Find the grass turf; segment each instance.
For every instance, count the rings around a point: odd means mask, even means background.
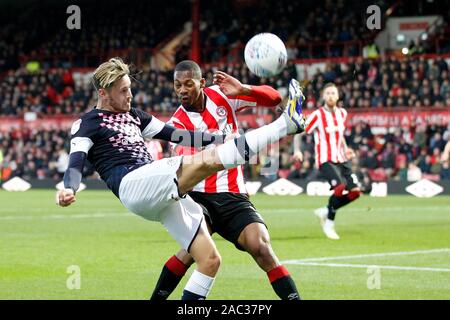
[[[0,201],[3,205],[0,209],[0,299],[147,299],[154,287],[164,262],[179,249],[161,224],[147,221],[126,211],[112,193],[105,191],[84,191],[79,194],[76,204],[67,208],[59,208],[54,203],[54,190],[36,190],[23,193],[10,193],[0,190]],[[274,251],[282,261],[324,257],[344,256],[450,248],[450,198],[446,196],[424,199],[407,196],[390,196],[386,198],[373,198],[366,196],[339,211],[336,220],[336,228],[342,239],[334,242],[325,238],[312,211],[328,202],[326,197],[288,196],[276,197],[259,194],[251,198],[268,225]],[[450,271],[450,249],[438,252],[346,258],[319,262],[347,265],[339,267],[286,264],[296,283],[303,299],[450,299]],[[209,299],[277,299],[264,273],[247,253],[237,251],[233,245],[215,235],[215,239],[222,256],[222,264]],[[66,285],[69,276],[68,267],[73,265],[79,266],[81,273],[81,290],[69,290]],[[367,284],[374,275],[368,271],[367,265],[394,266],[400,269],[379,269],[379,289],[369,289]],[[170,298],[179,300],[184,285],[192,271],[192,267]],[[432,271],[419,268],[434,268]]]

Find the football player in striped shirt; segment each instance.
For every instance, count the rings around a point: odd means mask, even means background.
[[[360,196],[361,191],[357,177],[352,171],[350,161],[355,155],[353,150],[347,147],[344,134],[347,111],[343,108],[337,106],[339,95],[337,86],[333,83],[329,83],[324,86],[323,93],[323,97],[325,104],[310,115],[307,120],[306,134],[314,134],[316,164],[322,176],[327,179],[331,186],[333,192],[326,207],[315,210],[315,214],[319,219],[326,236],[331,239],[338,240],[339,236],[336,232],[334,223],[337,210],[355,200]],[[296,155],[301,161],[303,157],[301,151],[297,150]]]
[[[234,244],[237,249],[248,252],[255,260],[261,269],[265,271],[275,292],[281,299],[290,300],[298,300],[299,296],[296,286],[287,269],[280,263],[271,246],[269,234],[264,221],[251,202],[245,188],[242,166],[217,172],[207,178],[195,186],[189,195],[204,208],[204,213],[210,233],[216,232],[224,238]],[[207,88],[199,66],[194,61],[184,60],[177,65],[174,72],[174,90],[182,103],[168,122],[176,128],[204,132],[223,132],[230,128],[233,133],[237,133],[238,125],[236,112],[246,107],[264,106],[269,107],[276,107],[281,101],[281,96],[276,90],[268,86],[252,86],[243,84],[235,78],[218,70],[214,75],[214,85]],[[194,261],[186,250],[181,250],[166,262],[151,298],[153,300],[165,300],[172,293],[189,267]],[[178,155],[188,155],[198,152],[193,148],[175,145],[175,150]]]

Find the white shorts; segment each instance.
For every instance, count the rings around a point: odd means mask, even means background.
[[[180,244],[183,249],[189,251],[190,246],[198,231],[203,218],[203,212],[201,207],[188,196],[180,197],[178,192],[177,177],[176,173],[181,164],[182,157],[180,156],[158,160],[143,166],[125,175],[121,182],[119,189],[119,197],[124,206],[132,212],[148,220],[161,222],[176,241]]]

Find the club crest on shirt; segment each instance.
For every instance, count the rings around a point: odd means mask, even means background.
[[[216,110],[216,114],[221,118],[227,117],[227,111],[224,107],[220,106],[218,106]]]

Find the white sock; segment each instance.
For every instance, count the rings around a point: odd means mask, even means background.
[[[325,226],[325,228],[330,228],[334,227],[334,221],[329,219],[326,219]]]
[[[286,119],[282,116],[273,122],[260,128],[247,132],[245,135],[247,143],[250,148],[254,153],[258,152],[269,144],[277,141],[287,135],[287,128]]]
[[[203,274],[197,270],[194,270],[185,287],[185,291],[186,290],[201,296],[206,297],[209,293],[211,289],[214,282],[215,278],[207,276],[208,275]]]
[[[279,140],[287,135],[287,125],[285,117],[279,117],[278,119],[271,123],[260,128],[247,132],[244,136],[228,141],[222,145],[218,146],[217,150],[221,163],[224,165],[225,169],[231,169],[246,162],[245,157],[250,155],[247,153],[255,154],[268,145]],[[247,144],[249,150],[245,150],[246,148],[245,144]]]

